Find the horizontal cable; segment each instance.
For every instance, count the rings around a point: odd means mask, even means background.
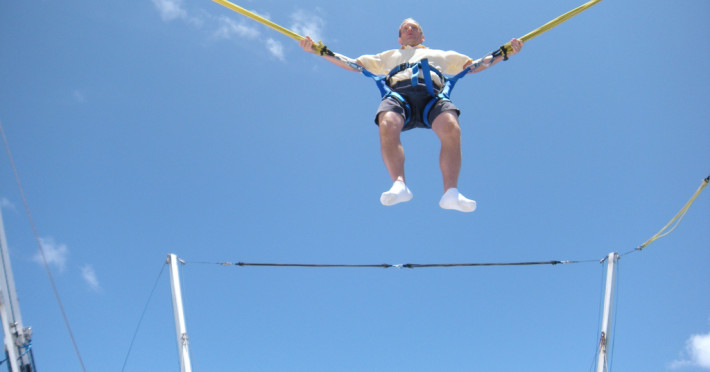
[[[447,267],[473,267],[496,266],[518,266],[541,265],[548,265],[569,264],[587,262],[599,262],[599,260],[577,261],[564,261],[555,260],[551,261],[518,262],[478,263],[455,263],[433,264],[416,264],[412,263],[400,264],[389,264],[385,263],[379,264],[307,264],[285,263],[262,263],[240,262],[191,262],[187,261],[186,263],[206,264],[212,264],[224,266],[243,266],[266,267],[290,267],[313,268],[407,268],[411,269],[420,268]]]

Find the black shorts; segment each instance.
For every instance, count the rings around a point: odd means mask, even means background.
[[[425,107],[433,98],[428,92],[423,82],[416,86],[412,86],[410,81],[396,83],[391,89],[398,93],[406,100],[409,105],[411,112],[407,112],[405,104],[393,97],[387,97],[383,98],[378,108],[375,118],[375,124],[378,124],[378,117],[381,112],[394,112],[400,114],[405,120],[405,124],[402,131],[409,130],[415,128],[426,128],[431,129],[430,125],[426,124],[423,119],[423,112]],[[459,117],[460,111],[450,100],[442,99],[435,103],[428,113],[428,122],[432,123],[437,116],[446,111],[453,110]],[[438,89],[434,91],[438,94]]]

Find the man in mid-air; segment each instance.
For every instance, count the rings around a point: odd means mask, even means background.
[[[460,137],[461,130],[458,122],[459,110],[449,99],[440,99],[431,107],[426,118],[422,117],[425,107],[433,97],[428,91],[421,73],[413,84],[412,78],[417,72],[416,64],[425,58],[431,66],[445,75],[455,75],[470,67],[470,73],[479,72],[521,51],[523,43],[520,39],[513,38],[510,43],[511,49],[507,54],[493,53],[476,60],[457,52],[430,49],[422,45],[425,38],[421,27],[415,20],[408,18],[403,21],[399,29],[399,41],[401,48],[387,51],[374,55],[362,55],[355,60],[339,54],[322,56],[329,61],[350,71],[360,71],[354,67],[360,66],[377,75],[392,75],[386,80],[389,87],[398,97],[385,96],[379,105],[375,119],[379,129],[382,158],[393,182],[392,188],[381,194],[380,201],[383,205],[388,206],[411,200],[413,195],[407,186],[404,171],[404,150],[400,140],[401,132],[417,127],[432,129],[441,141],[440,164],[443,179],[444,193],[439,202],[440,208],[457,210],[463,212],[473,212],[476,208],[476,202],[463,196],[458,190],[458,179],[462,161]],[[312,39],[308,35],[298,43],[306,52],[314,52]],[[432,71],[430,75],[437,94],[444,84],[439,74]],[[399,66],[403,67],[398,71],[392,71]]]

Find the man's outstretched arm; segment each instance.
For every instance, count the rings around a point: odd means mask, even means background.
[[[334,64],[340,67],[350,71],[361,72],[362,66],[355,60],[346,56],[334,52],[335,56],[322,55],[325,59]],[[298,42],[300,47],[305,51],[311,53],[315,53],[313,47],[314,41],[308,36]]]
[[[484,70],[496,64],[504,59],[503,55],[495,56],[491,54],[478,59],[463,67],[470,67],[470,73],[476,73]],[[519,39],[515,38],[510,41],[512,51],[507,54],[508,58],[517,53],[522,49],[523,45],[523,41]]]

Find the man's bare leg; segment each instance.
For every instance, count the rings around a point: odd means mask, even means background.
[[[404,161],[405,159],[403,147],[400,140],[401,131],[404,125],[404,119],[400,114],[392,112],[381,112],[378,118],[381,149],[382,158],[393,182],[392,188],[382,194],[380,200],[383,205],[388,206],[411,200],[413,196],[411,192],[407,187],[405,183],[404,170]]]
[[[444,187],[444,193],[439,203],[440,207],[444,209],[452,209],[464,212],[473,212],[476,208],[476,202],[467,198],[460,194],[457,188],[457,184],[462,161],[460,136],[461,132],[456,113],[452,111],[446,111],[436,117],[432,124],[432,128],[439,138],[441,142],[440,163]]]

